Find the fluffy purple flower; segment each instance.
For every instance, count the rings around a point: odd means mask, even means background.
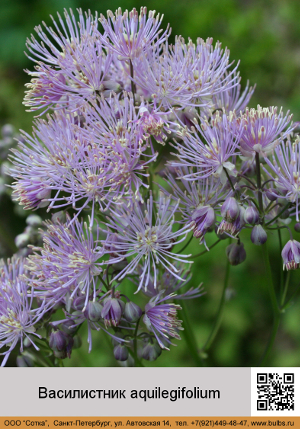
[[[112,90],[117,92],[121,87],[111,70],[112,56],[104,52],[97,26],[97,13],[94,19],[90,13],[84,17],[82,11],[79,9],[79,22],[77,23],[71,9],[69,14],[64,10],[66,25],[58,13],[59,23],[58,25],[52,17],[54,29],[45,25],[45,33],[41,26],[34,28],[42,42],[37,41],[34,36],[27,40],[27,47],[30,52],[29,58],[37,63],[35,72],[27,71],[32,78],[31,82],[26,85],[28,89],[23,103],[30,108],[30,112],[42,108],[60,108],[64,107],[70,110],[75,110],[93,100],[101,93],[108,93]]]
[[[249,87],[249,83],[247,80],[247,84],[243,92],[241,94],[241,84],[229,88],[228,90],[217,93],[213,98],[213,109],[219,109],[224,110],[228,115],[232,111],[243,112],[248,104],[253,94],[255,87]]]
[[[196,106],[207,107],[212,105],[212,96],[215,94],[238,84],[238,77],[234,75],[234,71],[225,73],[229,66],[229,51],[223,51],[219,43],[216,44],[215,49],[212,45],[212,39],[203,40],[198,38],[196,46],[190,40],[187,45],[181,37],[177,37],[174,46],[169,46],[167,42],[163,47],[163,51],[159,48],[148,49],[146,53],[133,62],[134,72],[134,80],[139,87],[144,89],[150,99],[155,100],[158,106],[168,109],[172,106],[178,106],[182,108],[189,106]]]
[[[195,180],[195,178],[205,178],[213,175],[220,178],[223,184],[227,182],[227,177],[224,170],[225,168],[229,175],[235,176],[236,174],[234,157],[239,154],[238,150],[239,141],[243,132],[242,123],[238,124],[237,119],[234,112],[230,112],[228,116],[224,113],[217,112],[210,122],[206,119],[198,123],[194,120],[194,126],[190,131],[183,129],[177,134],[182,138],[182,142],[176,143],[178,161],[171,161],[170,165],[174,167],[178,166],[189,168],[195,168],[190,173],[183,176],[185,180]]]
[[[143,320],[149,330],[153,332],[161,348],[169,350],[163,341],[163,338],[167,344],[172,344],[170,338],[180,339],[178,332],[180,330],[184,330],[181,326],[182,321],[177,319],[177,311],[181,309],[179,305],[172,303],[166,303],[164,302],[175,297],[177,295],[172,294],[162,298],[160,294],[155,297],[151,299],[145,307],[145,314]]]
[[[48,118],[48,123],[43,120],[36,120],[33,137],[23,132],[26,144],[20,141],[18,150],[13,150],[13,166],[10,173],[17,181],[12,185],[14,198],[28,209],[33,209],[50,204],[48,210],[71,205],[74,209],[81,210],[91,202],[93,208],[97,202],[102,210],[107,208],[112,202],[116,195],[111,182],[120,181],[120,173],[117,168],[113,169],[110,153],[94,142],[93,130],[88,131],[78,126],[78,117],[75,113],[66,115],[61,111]],[[81,208],[77,206],[82,202]],[[119,159],[115,163],[120,164]]]
[[[165,117],[164,113],[162,114],[154,109],[149,111],[149,110],[143,103],[139,110],[140,118],[138,121],[144,134],[144,138],[148,138],[152,135],[156,141],[164,145],[167,138],[167,134],[172,133],[168,129],[168,125],[163,118],[163,116]]]
[[[190,229],[188,225],[174,232],[172,231],[173,225],[176,224],[174,217],[179,203],[160,195],[158,202],[154,202],[151,194],[149,200],[144,204],[134,203],[129,209],[124,206],[112,212],[112,217],[107,225],[113,235],[108,234],[105,244],[108,248],[112,245],[115,249],[114,253],[119,256],[118,260],[125,258],[131,258],[127,266],[116,275],[115,279],[121,279],[136,270],[138,264],[142,264],[142,270],[140,274],[138,291],[143,286],[146,290],[152,275],[154,279],[155,288],[157,283],[156,272],[156,266],[160,264],[175,277],[180,279],[177,269],[170,260],[191,263],[185,259],[190,255],[177,255],[171,251],[174,245],[183,241]]]
[[[24,260],[13,257],[5,263],[2,259],[0,269],[0,349],[4,347],[8,348],[5,352],[1,353],[4,357],[1,366],[5,365],[11,352],[20,341],[20,351],[23,352],[23,342],[26,337],[37,351],[39,350],[32,340],[32,335],[40,337],[36,332],[35,325],[39,322],[46,312],[47,308],[44,301],[38,306],[33,306],[33,288],[28,285],[28,281],[24,280],[23,274],[29,275],[24,268]]]
[[[99,102],[99,106],[95,106],[87,110],[88,130],[86,136],[87,140],[91,134],[96,147],[102,148],[103,151],[107,156],[109,163],[105,168],[105,174],[111,174],[109,181],[109,191],[115,195],[115,201],[121,199],[125,194],[131,198],[139,197],[142,200],[139,190],[141,186],[145,187],[143,179],[149,175],[145,172],[149,163],[156,159],[157,154],[150,150],[151,154],[145,154],[146,150],[149,146],[149,134],[145,127],[144,122],[141,122],[141,117],[136,113],[133,98],[125,94],[122,102],[115,96]]]
[[[292,270],[298,269],[300,266],[300,244],[298,241],[294,240],[289,240],[285,246],[284,247],[281,254],[283,259],[283,269],[286,269],[287,271]]]
[[[150,46],[154,43],[157,47],[168,38],[169,34],[168,28],[161,34],[163,30],[159,28],[164,17],[158,14],[155,18],[155,11],[149,11],[147,16],[147,7],[141,7],[139,15],[135,8],[129,13],[127,9],[123,14],[120,7],[114,14],[109,10],[107,13],[107,20],[102,14],[99,19],[105,31],[101,39],[103,44],[110,50],[116,53],[120,60],[132,60],[137,57]]]
[[[277,115],[277,107],[263,108],[258,105],[256,110],[255,108],[248,109],[247,107],[245,112],[239,119],[243,124],[244,128],[241,140],[240,141],[240,150],[244,156],[251,157],[257,153],[264,157],[270,153],[280,142],[292,132],[293,126],[288,124],[292,118],[288,111],[285,117],[281,108]]]
[[[296,218],[299,222],[299,207],[300,185],[300,152],[299,147],[300,141],[299,136],[293,144],[289,139],[286,143],[283,142],[275,149],[276,157],[273,153],[272,161],[265,157],[266,162],[272,171],[272,172],[264,169],[270,178],[274,179],[276,188],[272,188],[272,194],[279,198],[283,198],[292,203],[295,203],[296,207]],[[274,178],[274,172],[276,176]]]
[[[209,228],[213,226],[216,220],[215,211],[215,207],[218,201],[224,199],[230,191],[224,187],[221,183],[212,176],[205,179],[200,179],[198,178],[192,181],[186,180],[183,177],[192,173],[192,169],[186,169],[177,168],[176,172],[180,179],[175,179],[174,175],[170,174],[167,175],[168,182],[172,188],[172,195],[180,200],[179,208],[183,217],[183,221],[189,224],[193,231],[193,236],[200,239],[200,244],[205,243],[205,235]],[[182,184],[183,188],[179,185]]]
[[[95,300],[98,289],[101,290],[101,285],[97,284],[99,275],[101,274],[103,262],[99,261],[105,251],[97,246],[98,234],[95,242],[91,228],[87,227],[86,223],[79,222],[77,218],[71,223],[69,216],[66,224],[53,224],[46,221],[47,229],[43,236],[44,248],[34,247],[35,253],[28,258],[27,267],[35,276],[31,281],[37,291],[38,295],[45,298],[49,301],[59,302],[64,300],[69,309],[71,300],[79,296],[85,297],[83,310],[86,306],[91,294]]]

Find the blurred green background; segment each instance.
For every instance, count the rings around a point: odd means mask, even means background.
[[[144,6],[164,14],[165,27],[169,22],[173,30],[171,40],[177,34],[194,39],[212,37],[230,49],[232,60],[241,62],[239,67],[242,79],[242,87],[249,80],[251,85],[256,84],[256,90],[250,103],[250,107],[276,105],[294,113],[294,121],[300,121],[300,45],[299,0],[187,0],[180,2],[176,0],[151,0],[146,2],[117,0],[87,1],[71,0],[2,0],[0,7],[0,126],[10,122],[18,129],[31,130],[33,114],[26,112],[22,102],[25,84],[29,80],[23,69],[33,69],[33,65],[24,54],[26,38],[34,31],[34,27],[42,22],[51,23],[50,14],[55,17],[57,11],[63,14],[63,8],[81,9],[105,14],[107,9],[115,10],[120,5],[123,9]],[[265,281],[260,248],[251,244],[248,231],[244,230],[241,235],[247,254],[247,260],[241,265],[231,268],[229,283],[230,292],[225,307],[222,325],[207,359],[207,366],[257,366],[270,333],[272,320],[271,306]],[[212,326],[219,303],[225,272],[226,259],[225,254],[227,240],[194,263],[192,287],[204,282],[206,295],[192,302],[186,302],[199,349],[204,344]],[[300,366],[300,300],[296,298],[284,314],[273,350],[267,363],[273,366]],[[115,366],[110,345],[101,333],[94,336],[94,346],[92,354],[87,354],[87,345],[84,341],[81,348],[73,352],[72,358],[64,363],[73,366]],[[13,206],[4,196],[1,201],[1,243],[5,248],[11,237],[24,230],[24,221],[12,214]],[[157,362],[149,363],[149,366],[194,366],[183,338],[170,352],[164,352]],[[282,265],[276,233],[268,239],[275,283],[278,287]],[[289,296],[296,289],[300,279],[299,272],[295,270],[292,274]],[[188,250],[197,254],[202,249],[195,240]],[[207,242],[213,242],[215,238],[212,233]],[[283,232],[283,244],[289,239]]]

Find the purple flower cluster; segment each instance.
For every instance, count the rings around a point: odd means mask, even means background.
[[[103,271],[101,262],[99,262],[104,252],[103,248],[99,247],[95,241],[91,230],[86,223],[80,222],[76,218],[71,225],[69,217],[66,224],[55,224],[47,222],[47,229],[43,236],[43,248],[33,248],[36,252],[28,257],[27,264],[27,269],[35,274],[34,278],[28,279],[35,288],[37,295],[47,299],[47,301],[56,303],[62,301],[69,307],[68,301],[82,295],[85,296],[83,311],[86,309],[90,294],[96,299],[96,294],[98,277]]]
[[[33,343],[32,336],[46,312],[50,318],[57,309],[62,309],[66,318],[51,323],[48,345],[54,360],[70,356],[78,330],[87,323],[89,351],[92,347],[92,331],[103,331],[112,337],[115,358],[125,364],[137,363],[139,359],[153,360],[177,338],[182,327],[176,313],[182,309],[173,299],[186,300],[202,296],[201,286],[184,290],[189,281],[190,254],[181,254],[189,244],[186,236],[194,237],[209,250],[207,234],[216,233],[218,241],[230,237],[235,241],[227,246],[226,254],[230,264],[237,265],[246,260],[246,251],[241,240],[243,228],[251,228],[251,242],[262,246],[267,240],[269,228],[287,227],[293,214],[299,221],[300,170],[299,138],[293,134],[292,116],[274,107],[247,108],[254,90],[249,84],[241,91],[238,63],[234,66],[229,57],[229,50],[210,39],[185,40],[177,36],[173,45],[168,42],[170,29],[161,29],[162,17],[142,6],[141,10],[107,12],[107,18],[78,11],[79,17],[68,11],[50,26],[36,26],[36,36],[27,41],[28,55],[36,64],[35,71],[26,71],[30,77],[24,103],[32,111],[48,112],[46,117],[35,119],[32,135],[24,132],[17,149],[12,150],[13,198],[27,209],[47,207],[47,211],[59,209],[38,233],[41,243],[33,240],[27,260],[14,260],[2,265],[0,296],[0,346],[5,348],[3,366],[14,346],[20,341],[22,353],[24,336]],[[300,268],[299,243],[291,238],[281,253],[287,270]],[[132,300],[131,294],[141,292],[148,300],[143,308]],[[123,280],[133,284],[132,292],[122,293]],[[162,161],[169,143],[174,149],[163,166]]]
[[[41,338],[36,332],[36,327],[39,323],[47,311],[47,307],[44,300],[38,304],[34,303],[33,290],[28,281],[23,279],[23,275],[27,273],[24,267],[24,260],[20,258],[13,258],[6,263],[1,259],[0,274],[0,348],[5,350],[0,354],[4,356],[1,366],[5,365],[12,350],[20,343],[20,350],[22,353],[24,346],[24,340],[27,339],[33,346],[36,350],[40,350],[34,342],[34,337]]]

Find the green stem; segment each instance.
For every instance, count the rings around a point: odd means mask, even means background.
[[[271,206],[271,211],[274,207],[274,204],[273,206],[271,205],[275,202],[271,201],[270,201],[268,205],[266,206],[265,211],[267,214]]]
[[[282,246],[282,241],[281,232],[279,228],[278,230],[278,234],[279,246],[279,250],[280,264],[281,262],[281,252],[283,247]],[[283,275],[283,271],[284,270],[280,269],[280,291],[282,294],[283,290],[283,283],[284,279]],[[284,303],[280,304],[283,305],[283,304]]]
[[[281,308],[281,311],[285,310],[285,309],[289,304],[292,299],[296,296],[300,289],[300,284],[299,284],[295,291],[292,294],[289,298],[284,304]]]
[[[100,275],[98,277],[101,282],[105,287],[106,291],[109,291],[110,289],[110,287],[108,283],[106,284],[105,282]]]
[[[233,185],[232,181],[226,168],[224,168],[225,173],[227,177],[232,189],[233,189],[234,193],[236,191]]]
[[[144,366],[139,359],[137,353],[137,334],[139,325],[141,318],[141,317],[137,320],[134,334],[134,356],[133,356],[137,367],[142,367]]]
[[[226,269],[223,288],[222,294],[219,306],[214,324],[209,336],[205,344],[204,345],[202,350],[205,352],[209,349],[215,338],[218,332],[221,325],[222,317],[223,316],[225,300],[226,292],[228,285],[229,276],[230,270],[230,264],[228,260],[227,262]]]
[[[246,176],[242,174],[238,174],[238,176],[248,181],[253,187],[252,189],[256,189],[256,187],[255,183]]]
[[[289,284],[290,278],[290,271],[287,271],[286,279],[285,284],[282,295],[280,303],[280,308],[283,309],[284,307],[286,297]],[[283,273],[283,270],[282,271]]]
[[[249,200],[255,205],[259,212],[259,210],[260,210],[258,205],[255,199],[250,197],[247,199]]]
[[[268,252],[267,243],[266,243],[262,245],[262,250],[264,263],[267,277],[267,280],[268,288],[271,300],[274,318],[275,318],[276,315],[280,313],[273,283],[272,274],[269,260],[269,256]]]
[[[191,256],[191,258],[196,258],[206,253],[219,243],[221,240],[222,239],[218,239],[209,249],[208,251],[207,249],[195,255]]]
[[[272,223],[278,218],[282,215],[281,214],[285,212],[288,207],[289,207],[290,203],[286,204],[282,210],[271,220],[264,225],[267,226]]]
[[[262,196],[261,177],[260,164],[259,157],[259,153],[256,152],[256,163],[257,181],[258,198],[259,206],[261,214],[263,214],[263,203]]]
[[[152,166],[153,171],[155,172],[156,169],[159,165],[164,156],[164,155],[168,154],[169,148],[168,144],[167,146],[167,141],[165,141],[165,145],[162,146],[155,161]]]
[[[268,344],[263,355],[259,365],[260,366],[264,365],[266,361],[273,346],[276,336],[280,322],[280,318],[281,312],[278,306],[278,303],[275,292],[272,278],[272,274],[269,259],[267,245],[266,243],[262,245],[262,250],[264,262],[265,267],[267,276],[267,283],[270,296],[272,305],[273,313],[273,326]]]
[[[272,329],[270,338],[264,353],[261,360],[259,364],[259,366],[265,366],[265,362],[266,362],[270,352],[273,346],[277,333],[279,326],[280,321],[280,317],[278,316],[274,319],[273,323],[273,327]]]
[[[203,362],[199,355],[196,340],[186,311],[184,299],[180,302],[181,310],[181,315],[184,327],[183,335],[187,344],[189,348],[190,354],[192,355],[195,362],[197,366],[203,366]]]
[[[182,247],[180,251],[176,252],[176,254],[180,254],[181,253],[187,248],[191,241],[193,237],[193,233],[190,238],[186,244]]]
[[[273,230],[288,229],[289,231],[289,227],[286,225],[282,226],[270,227],[265,228],[265,229],[269,230]]]
[[[133,81],[134,75],[133,65],[131,60],[129,60],[130,71],[130,75],[132,79],[131,79],[131,89],[133,97],[134,105],[136,104],[135,101],[135,94],[136,90],[135,85]]]

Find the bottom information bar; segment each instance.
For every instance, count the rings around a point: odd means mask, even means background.
[[[13,427],[17,427],[21,429],[31,427],[45,427],[49,428],[66,427],[78,427],[105,428],[117,428],[124,427],[128,428],[139,427],[152,427],[156,426],[170,428],[184,427],[188,428],[221,427],[289,427],[300,428],[300,417],[236,417],[231,417],[172,417],[144,417],[140,418],[132,417],[66,417],[0,417],[0,428]]]

